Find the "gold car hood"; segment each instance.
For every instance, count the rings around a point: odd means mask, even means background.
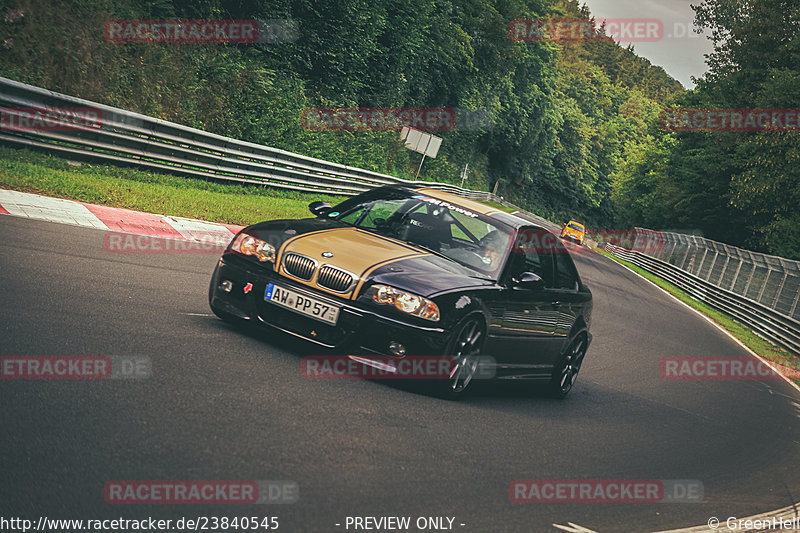
[[[352,227],[321,230],[300,235],[285,242],[279,250],[277,260],[280,274],[299,283],[342,297],[354,299],[358,294],[365,280],[373,270],[396,261],[431,255],[418,249],[395,240]],[[317,276],[319,269],[327,264],[352,274],[357,281],[346,293],[339,293],[317,285]],[[285,270],[284,259],[288,253],[294,253],[311,258],[318,263],[311,280],[302,280],[291,275]],[[322,253],[334,254],[326,258]]]

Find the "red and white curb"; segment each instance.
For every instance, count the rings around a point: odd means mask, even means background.
[[[118,232],[180,240],[207,242],[228,242],[243,226],[221,224],[192,219],[140,212],[127,209],[116,208],[4,189],[0,189],[0,214],[15,216]]]

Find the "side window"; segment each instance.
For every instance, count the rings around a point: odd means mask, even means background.
[[[369,211],[364,219],[360,222],[360,227],[371,228],[376,228],[375,219],[381,218],[384,220],[388,220],[394,214],[405,204],[407,200],[402,199],[378,203],[374,203],[369,206]]]
[[[545,288],[553,288],[555,287],[553,271],[553,254],[544,252],[529,252],[525,254],[525,270],[537,274],[544,280]]]
[[[556,288],[556,275],[554,263],[554,255],[555,237],[547,231],[540,228],[523,228],[517,233],[515,246],[512,253],[514,262],[511,273],[515,276],[527,271],[537,274],[544,280],[545,288]]]
[[[360,207],[343,216],[341,216],[337,219],[348,224],[355,224],[364,212],[364,207]]]
[[[544,280],[545,288],[554,288],[553,258],[553,254],[529,250],[523,253],[517,252],[513,253],[511,259],[512,263],[511,276],[517,276],[524,272],[531,272],[536,274]]]
[[[561,250],[557,250],[554,255],[556,270],[556,282],[555,287],[559,289],[572,290],[578,290],[578,278],[576,270],[572,261],[567,254],[566,250]]]

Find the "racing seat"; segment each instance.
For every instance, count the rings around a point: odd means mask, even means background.
[[[449,224],[444,223],[441,218],[425,213],[417,212],[409,215],[406,219],[406,224],[403,239],[437,251],[441,250],[442,244],[450,244],[451,240],[451,232]]]

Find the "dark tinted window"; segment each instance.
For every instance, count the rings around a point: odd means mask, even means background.
[[[523,272],[531,272],[536,274],[544,280],[546,288],[556,288],[556,280],[553,261],[554,252],[558,244],[556,236],[545,230],[538,228],[523,228],[518,233],[513,251],[514,257],[511,276],[516,277]]]
[[[544,280],[546,288],[552,288],[555,286],[554,281],[552,259],[553,254],[544,252],[529,251],[525,255],[525,267],[524,271],[532,272],[538,275]]]
[[[571,259],[566,251],[562,249],[553,254],[556,270],[556,280],[555,287],[560,289],[577,290],[578,286],[578,279],[577,272]]]

